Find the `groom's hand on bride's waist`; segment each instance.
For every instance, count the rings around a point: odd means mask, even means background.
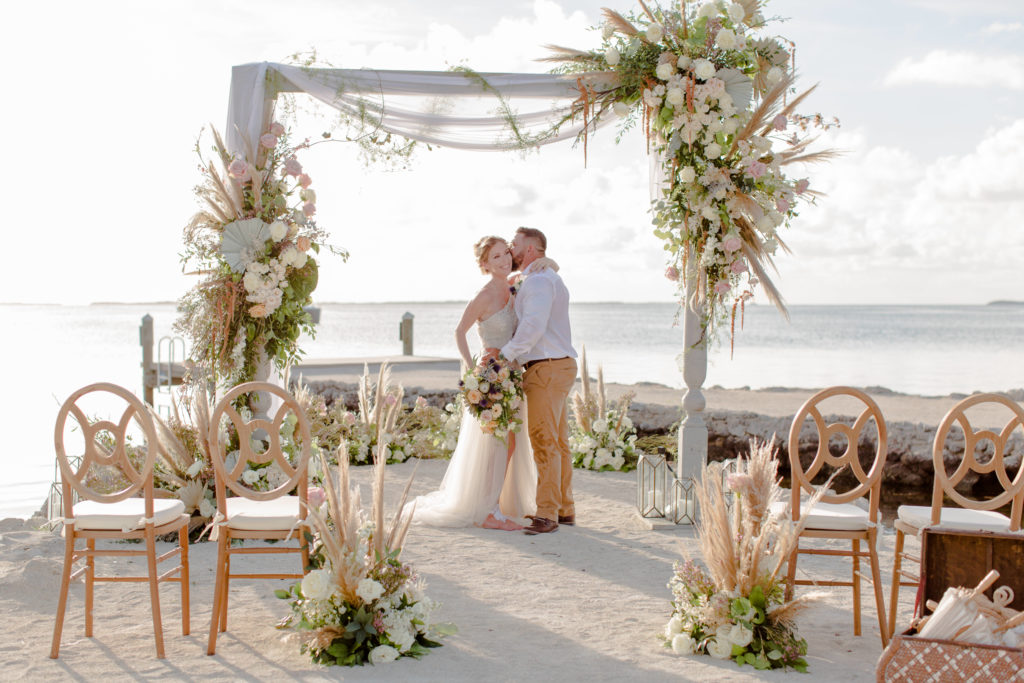
[[[485,348],[483,356],[480,362],[485,362],[492,359],[498,358],[500,354],[500,349],[496,348]]]

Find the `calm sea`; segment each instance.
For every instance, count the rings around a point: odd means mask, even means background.
[[[737,320],[734,357],[730,358],[727,336],[711,351],[706,386],[763,388],[777,386],[814,388],[837,384],[886,387],[899,392],[932,395],[1024,388],[1024,306],[995,305],[991,306],[793,306],[788,324],[772,307],[748,306],[742,331]],[[174,304],[74,306],[0,305],[4,329],[0,349],[5,360],[2,415],[7,456],[0,491],[0,517],[27,516],[39,507],[53,478],[53,422],[60,404],[75,388],[97,381],[112,381],[141,393],[139,327],[143,314],[153,315],[157,339],[170,334],[175,315]],[[593,372],[602,363],[607,381],[629,383],[644,381],[683,386],[675,358],[682,350],[682,327],[674,325],[677,308],[671,304],[582,303],[571,307],[574,342],[586,345]],[[457,357],[452,336],[464,303],[323,304],[318,336],[305,344],[309,359],[400,355],[399,322],[405,312],[415,315],[415,355]]]

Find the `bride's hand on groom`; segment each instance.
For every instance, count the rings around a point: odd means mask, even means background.
[[[500,354],[500,349],[496,348],[485,348],[483,356],[481,357],[480,364],[482,364],[492,359],[497,358]]]

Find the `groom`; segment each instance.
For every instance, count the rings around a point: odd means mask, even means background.
[[[558,273],[552,268],[530,268],[534,262],[545,255],[547,240],[540,230],[520,226],[511,244],[513,269],[522,271],[523,277],[514,305],[519,322],[514,337],[499,351],[504,358],[521,363],[524,368],[523,388],[527,399],[529,437],[538,469],[537,512],[525,533],[531,535],[557,531],[559,524],[574,525],[575,514],[571,483],[573,467],[568,442],[567,400],[577,375],[576,354],[572,346],[568,311],[569,293]],[[498,354],[498,349],[487,349],[490,355]]]

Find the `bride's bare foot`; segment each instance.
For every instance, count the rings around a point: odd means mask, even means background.
[[[524,528],[510,519],[498,520],[493,514],[489,514],[481,526],[484,528],[501,530],[514,531],[522,530]]]

